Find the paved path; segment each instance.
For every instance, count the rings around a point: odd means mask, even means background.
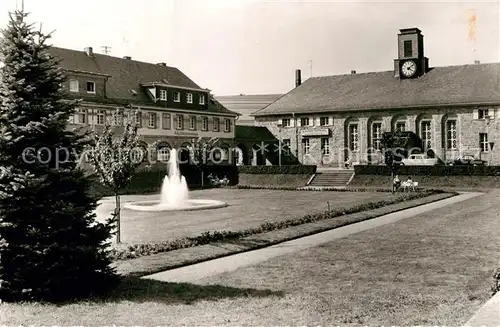
[[[234,255],[197,264],[181,268],[166,271],[143,277],[145,278],[171,282],[194,282],[200,279],[231,271],[256,264],[278,256],[284,255],[333,241],[357,233],[377,227],[388,224],[423,213],[479,196],[484,193],[471,192],[414,208],[386,215],[380,217],[321,233],[291,241],[282,243],[277,245],[262,249]]]

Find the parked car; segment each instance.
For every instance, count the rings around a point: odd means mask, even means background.
[[[428,166],[437,165],[438,163],[438,159],[436,158],[431,158],[424,154],[411,154],[409,157],[402,160],[402,164],[407,166],[412,165]]]
[[[471,165],[475,166],[482,165],[486,165],[487,163],[487,161],[480,159],[473,157],[475,156],[469,155],[464,155],[454,160],[449,163],[451,165]]]

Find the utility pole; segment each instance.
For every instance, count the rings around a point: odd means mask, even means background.
[[[21,10],[19,11],[24,12],[24,0],[21,0],[20,6],[21,8]],[[19,0],[17,0],[16,3],[16,10],[19,10]]]
[[[104,54],[109,54],[107,53],[111,52],[111,47],[109,46],[101,46],[101,47],[103,50]]]

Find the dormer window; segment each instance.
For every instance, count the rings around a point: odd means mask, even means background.
[[[95,94],[96,93],[95,90],[95,82],[89,81],[86,84],[86,89],[87,93]]]
[[[167,101],[167,91],[165,90],[160,90],[160,100],[163,101]]]
[[[180,102],[180,92],[174,92],[173,95],[174,102]]]
[[[70,80],[69,83],[69,88],[70,92],[79,92],[79,84],[78,80]]]
[[[187,103],[193,103],[193,94],[191,93],[187,93],[186,95],[186,99]]]
[[[204,105],[205,103],[205,97],[202,93],[199,97],[199,103],[200,105]]]

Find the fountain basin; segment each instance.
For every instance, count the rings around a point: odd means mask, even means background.
[[[188,211],[223,208],[227,206],[227,203],[220,201],[216,200],[202,199],[189,199],[175,205],[171,204],[163,204],[158,201],[141,201],[126,203],[122,206],[126,209],[137,211],[150,212],[175,211]]]

